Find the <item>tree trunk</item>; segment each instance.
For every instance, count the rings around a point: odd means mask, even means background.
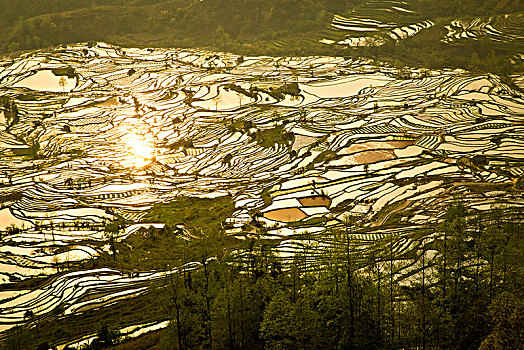
[[[447,272],[447,232],[445,232],[444,239],[444,246],[443,265],[443,294],[444,304],[446,304],[446,292]]]
[[[175,308],[175,314],[177,333],[177,341],[179,350],[183,349],[182,331],[181,326],[180,313],[181,305],[179,301],[180,289],[180,281],[178,275],[176,275],[177,277],[177,284],[175,285],[173,278],[171,275],[170,282],[173,295],[173,300]]]
[[[293,303],[296,303],[296,270],[295,272],[296,267],[293,267],[291,271],[292,275],[293,287]]]
[[[241,322],[241,349],[244,350],[244,312],[243,295],[243,291],[242,278],[239,279],[240,283],[240,302]]]
[[[393,346],[393,343],[395,331],[395,311],[394,307],[393,288],[393,241],[391,241],[390,244],[390,302],[391,314],[390,341],[390,348],[394,347]]]
[[[177,342],[180,350],[184,349],[183,348],[182,341],[182,333],[180,319],[180,307],[181,307],[177,300],[176,302],[175,300],[175,313],[177,329]]]
[[[229,286],[230,278],[228,278],[228,281],[227,281],[225,286],[226,290],[227,304],[227,315],[229,338],[229,349],[232,350],[234,346],[233,338],[233,334],[231,318],[230,294]],[[229,277],[229,274],[228,273],[228,277]]]
[[[490,274],[489,293],[489,297],[490,303],[492,300],[493,280],[494,261],[494,250],[492,247],[491,252],[491,257],[490,270]]]
[[[353,293],[352,276],[351,259],[350,252],[349,233],[346,228],[346,257],[347,279],[348,290],[349,302],[350,321],[349,334],[349,350],[353,349],[354,334],[355,329],[354,324],[354,310]]]
[[[378,328],[380,337],[382,338],[382,314],[381,293],[381,281],[380,266],[377,262],[376,267],[377,265],[377,302],[378,322]]]
[[[423,247],[422,258],[422,349],[425,350],[426,348],[426,319],[425,300],[425,267],[426,269],[425,262],[425,247]]]
[[[205,291],[204,289],[206,304],[206,316],[207,320],[206,325],[206,331],[209,342],[209,346],[212,350],[212,337],[211,316],[210,306],[209,289],[209,275],[207,267],[207,261],[203,263],[204,267],[205,281]]]

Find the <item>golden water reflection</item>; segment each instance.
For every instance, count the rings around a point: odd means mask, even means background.
[[[142,135],[134,132],[130,132],[122,137],[122,141],[123,141],[127,149],[127,153],[124,157],[123,164],[125,166],[131,167],[142,168],[146,166],[151,163],[156,154],[156,150],[154,146],[153,138],[147,134]]]

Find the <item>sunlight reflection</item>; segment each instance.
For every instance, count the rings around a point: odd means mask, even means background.
[[[152,138],[151,138],[146,135],[142,135],[132,132],[125,135],[122,139],[126,146],[128,150],[127,154],[124,158],[123,165],[132,167],[141,168],[151,163],[151,162],[155,156],[156,150],[155,150]]]

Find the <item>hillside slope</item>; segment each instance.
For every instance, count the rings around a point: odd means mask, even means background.
[[[413,348],[424,339],[435,348],[472,349],[497,328],[486,324],[490,309],[511,296],[522,306],[524,174],[524,94],[502,82],[498,76],[457,70],[399,69],[367,59],[310,56],[300,57],[241,56],[205,50],[123,48],[100,42],[39,50],[0,63],[0,303],[0,347],[5,340],[8,349],[30,349],[47,340],[51,345],[75,344],[99,350],[95,340],[109,342],[107,325],[125,337],[151,331],[142,341],[167,342],[166,349],[185,348],[170,342],[194,344],[194,348],[261,348],[306,349],[333,348],[357,338],[362,348]],[[307,325],[294,321],[295,314],[319,335],[305,339],[295,335]],[[358,296],[359,310],[344,290],[347,282]],[[348,325],[350,304],[355,306],[354,325]],[[246,332],[228,325],[246,321]],[[413,329],[413,314],[420,319],[421,328]],[[176,334],[176,323],[191,331]],[[225,320],[228,299],[232,316]],[[382,322],[391,318],[397,326]],[[163,336],[153,331],[164,327]]]
[[[101,40],[124,46],[205,47],[244,54],[297,55],[321,54],[372,57],[398,64],[422,65],[431,68],[456,67],[508,75],[523,72],[523,61],[521,55],[523,48],[523,2],[501,1],[457,1],[449,0],[429,1],[411,0],[407,2],[388,1],[353,1],[342,3],[333,0],[305,1],[286,0],[282,1],[226,0],[219,1],[143,0],[123,0],[117,1],[87,0],[61,1],[23,0],[25,1],[0,1],[0,50],[4,53],[70,43]]]

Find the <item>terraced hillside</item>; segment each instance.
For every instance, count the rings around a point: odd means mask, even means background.
[[[227,51],[245,55],[301,56],[314,55],[357,57],[369,57],[393,63],[437,69],[458,68],[474,71],[489,72],[503,76],[521,74],[524,69],[523,53],[523,5],[521,1],[469,0],[431,0],[356,0],[343,2],[330,0],[306,1],[283,0],[276,2],[269,0],[224,0],[219,3],[213,1],[151,0],[144,1],[128,0],[57,0],[51,4],[44,0],[20,0],[16,2],[5,0],[0,2],[0,53],[17,55],[23,50],[30,50],[71,43],[99,40],[130,47],[165,47],[208,48],[215,51]]]
[[[435,23],[434,21],[425,19],[423,14],[419,13],[413,5],[404,1],[366,1],[357,6],[344,15],[336,14],[331,23],[331,27],[340,33],[344,31],[346,38],[337,42],[339,44],[353,46],[380,46],[385,44],[389,40],[395,40],[397,41],[405,39],[416,34],[421,30],[432,27]],[[333,40],[323,41],[327,43],[333,42]]]
[[[467,208],[483,214],[503,206],[507,209],[524,207],[524,102],[522,93],[501,82],[498,76],[454,70],[399,69],[367,60],[336,57],[249,57],[192,49],[124,49],[99,42],[93,45],[80,44],[27,54],[0,62],[0,228],[2,243],[0,247],[0,330],[29,322],[35,314],[48,319],[77,315],[147,293],[151,283],[177,271],[199,269],[203,263],[195,261],[175,269],[167,267],[148,270],[96,267],[97,256],[115,256],[114,241],[121,242],[145,228],[163,229],[165,222],[150,222],[149,210],[156,204],[173,202],[182,197],[230,198],[235,205],[219,230],[238,241],[255,238],[270,241],[284,267],[297,251],[306,256],[308,269],[318,268],[331,230],[346,228],[350,219],[356,224],[350,235],[364,255],[373,241],[393,240],[395,256],[400,262],[421,245],[429,245],[438,238],[431,229],[442,219],[448,205],[459,195]],[[171,227],[187,240],[199,240],[207,223],[172,222]],[[400,284],[409,279],[411,263],[395,273]],[[238,265],[245,264],[245,249],[233,250]],[[113,229],[107,224],[118,219],[123,224]],[[351,25],[340,18],[340,25]]]
[[[451,19],[447,17],[435,16],[424,4],[417,1],[377,1],[373,0],[360,3],[345,14],[335,14],[331,23],[332,30],[325,32],[326,38],[320,41],[324,43],[346,45],[353,47],[366,46],[381,46],[389,42],[399,42],[416,35],[421,31],[426,31],[431,27],[433,33],[424,35],[424,40],[433,41],[436,37],[443,43],[450,45],[467,45],[474,41],[481,39],[489,43],[491,49],[499,50],[509,55],[514,54],[516,60],[520,62],[523,42],[522,29],[522,13],[510,13],[472,18],[467,17]],[[340,38],[342,33],[345,38]]]

